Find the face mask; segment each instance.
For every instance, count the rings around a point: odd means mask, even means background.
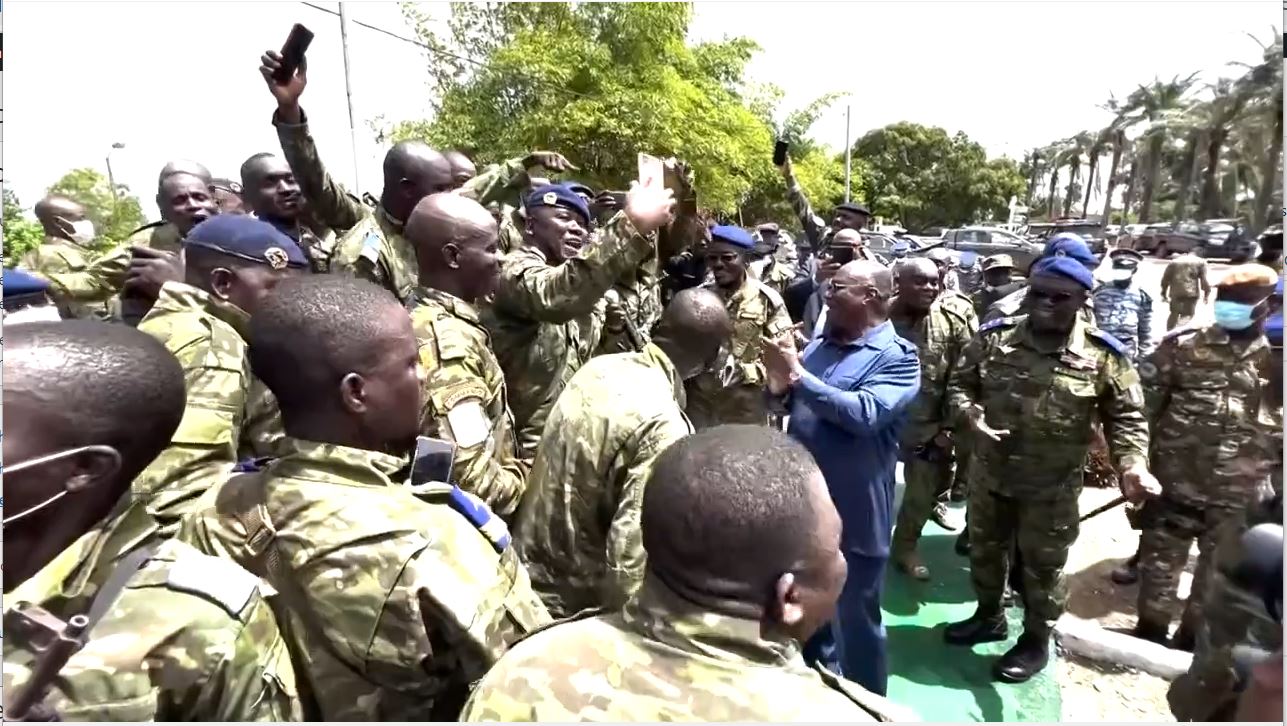
[[[51,305],[33,305],[4,313],[3,321],[5,325],[11,325],[35,322],[56,322],[61,320],[57,307]]]
[[[1124,284],[1129,282],[1133,278],[1134,271],[1127,269],[1110,269],[1107,274],[1108,281],[1119,284]]]
[[[1254,323],[1254,313],[1256,306],[1238,302],[1217,300],[1214,304],[1214,315],[1216,324],[1227,330],[1245,330]]]
[[[87,218],[69,223],[72,228],[70,236],[73,241],[79,244],[87,244],[91,242],[95,239],[95,228],[93,222]]]
[[[120,464],[120,454],[113,447],[102,445],[91,445],[71,449],[39,457],[16,464],[4,467],[4,473],[8,475],[85,453],[95,452],[107,455],[114,459],[118,469]],[[14,515],[5,517],[0,524],[7,526],[49,506],[69,493],[66,488],[36,505]]]

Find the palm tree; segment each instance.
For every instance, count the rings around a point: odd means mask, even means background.
[[[1144,135],[1147,139],[1140,218],[1141,223],[1151,221],[1152,208],[1164,144],[1169,135],[1169,122],[1182,106],[1186,96],[1193,86],[1199,74],[1195,73],[1183,78],[1177,76],[1169,81],[1155,80],[1147,85],[1142,85],[1129,95],[1123,105],[1123,112],[1130,120],[1129,125],[1147,121],[1148,127]]]
[[[1207,131],[1202,128],[1196,128],[1191,131],[1190,140],[1188,144],[1185,157],[1187,161],[1186,168],[1176,200],[1174,210],[1174,222],[1178,224],[1184,221],[1193,184],[1197,177],[1203,152],[1207,139]],[[1202,215],[1205,217],[1217,215]]]
[[[1089,166],[1081,216],[1084,220],[1087,216],[1090,199],[1096,183],[1096,174],[1099,166],[1100,158],[1104,152],[1112,143],[1116,133],[1116,119],[1112,124],[1094,133],[1087,153]]]
[[[1202,132],[1204,142],[1205,166],[1199,209],[1199,213],[1203,218],[1221,217],[1221,197],[1218,179],[1221,152],[1252,96],[1251,87],[1237,85],[1233,79],[1221,79],[1209,87],[1215,95],[1209,100],[1191,108],[1192,123]]]
[[[1253,201],[1253,218],[1250,225],[1254,231],[1258,231],[1268,224],[1268,209],[1276,184],[1283,179],[1278,169],[1283,149],[1283,38],[1277,28],[1272,28],[1270,44],[1257,41],[1262,50],[1262,61],[1254,66],[1246,66],[1247,72],[1238,82],[1251,97],[1244,123],[1267,137],[1268,148],[1259,168],[1259,185]]]
[[[1068,140],[1069,145],[1063,154],[1063,164],[1069,167],[1070,173],[1063,205],[1063,216],[1068,217],[1071,213],[1073,201],[1075,197],[1084,155],[1088,156],[1093,140],[1088,132],[1080,132]]]

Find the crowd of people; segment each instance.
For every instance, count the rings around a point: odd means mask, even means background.
[[[1138,637],[1196,650],[1193,668],[1171,693],[1180,719],[1234,714],[1238,682],[1232,649],[1250,638],[1270,652],[1281,651],[1281,626],[1238,568],[1244,531],[1282,520],[1281,235],[1258,263],[1236,266],[1214,285],[1215,323],[1186,326],[1199,296],[1213,294],[1203,262],[1187,256],[1169,263],[1161,290],[1174,315],[1156,342],[1149,295],[1133,280],[1142,256],[1113,250],[1104,283],[1094,277],[1100,261],[1077,235],[1056,235],[1023,277],[1008,256],[955,255],[940,247],[886,264],[863,243],[871,214],[862,204],[839,204],[828,222],[816,214],[785,160],[785,193],[803,231],[797,244],[780,224],[713,225],[696,209],[692,177],[673,159],[674,184],[644,177],[621,193],[545,176],[575,177],[578,168],[560,153],[540,151],[479,169],[466,155],[407,140],[388,149],[379,199],[357,198],[328,174],[300,104],[307,73],[277,79],[281,56],[269,50],[261,60],[282,152],[250,155],[234,182],[188,160],[161,169],[156,200],[163,219],[104,252],[89,252],[95,229],[77,200],[51,195],[34,208],[48,239],[5,274],[5,717],[14,720],[633,720],[914,721],[914,709],[891,702],[881,601],[887,566],[920,581],[935,576],[916,551],[927,521],[948,525],[947,501],[966,501],[967,523],[956,548],[969,559],[977,612],[942,631],[951,647],[1008,639],[1005,604],[1023,607],[1023,633],[992,669],[1000,683],[1023,683],[1047,666],[1053,626],[1065,610],[1064,566],[1079,529],[1078,496],[1097,445],[1142,529],[1140,552],[1113,577],[1141,580]],[[1195,538],[1201,551],[1192,592],[1173,637],[1177,582]],[[901,461],[906,490],[895,508],[896,468]]]

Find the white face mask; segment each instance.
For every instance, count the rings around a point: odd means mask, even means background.
[[[70,236],[73,241],[79,244],[87,244],[91,242],[95,239],[96,230],[92,221],[88,219],[83,219],[73,222],[68,223],[72,226],[72,231]]]
[[[57,307],[52,305],[36,305],[26,307],[13,311],[5,311],[3,319],[4,325],[11,325],[35,322],[56,322],[61,320]]]
[[[88,445],[35,458],[5,467],[5,473],[11,475],[28,468],[33,468],[67,458],[85,453],[102,453],[115,459],[116,467],[120,467],[120,454],[115,448],[103,445]],[[36,505],[10,516],[5,516],[0,524],[7,526],[49,506],[68,494],[68,490],[64,489]]]

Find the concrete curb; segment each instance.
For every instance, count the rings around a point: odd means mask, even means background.
[[[1170,680],[1187,671],[1192,660],[1192,654],[1102,628],[1096,622],[1064,614],[1055,625],[1055,635],[1059,645],[1068,652],[1100,663],[1131,668]]]

